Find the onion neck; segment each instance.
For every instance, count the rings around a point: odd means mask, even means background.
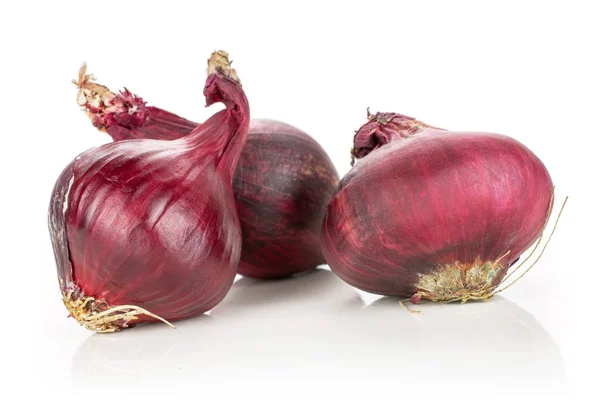
[[[206,107],[218,102],[225,104],[226,109],[215,114],[185,137],[186,141],[191,144],[193,148],[197,149],[199,154],[209,152],[216,157],[216,168],[221,171],[232,181],[233,175],[248,133],[250,120],[249,104],[235,70],[231,68],[227,53],[218,50],[210,58],[208,64],[208,71],[209,75],[204,90],[204,94],[206,98]]]
[[[111,92],[106,86],[96,83],[93,74],[87,74],[87,66],[84,62],[79,71],[78,80],[72,82],[78,87],[77,102],[86,113],[95,127],[111,136],[114,141],[143,138],[166,140],[178,139],[190,133],[198,124],[161,109],[147,106],[145,101],[140,97],[132,93],[126,88],[118,93]]]
[[[353,166],[356,159],[363,158],[375,150],[391,142],[412,136],[426,128],[434,128],[411,117],[395,113],[385,113],[379,112],[373,115],[367,109],[368,122],[361,127],[356,133],[354,137],[354,146],[351,151],[352,161]]]
[[[232,68],[227,53],[223,51],[215,51],[208,61],[208,76],[204,90],[207,106],[221,101],[227,108],[215,114],[202,124],[190,121],[175,114],[156,107],[147,106],[142,98],[125,89],[117,94],[112,92],[105,86],[96,83],[93,75],[87,73],[87,67],[85,62],[80,69],[78,80],[74,81],[78,88],[77,102],[90,118],[95,127],[111,136],[114,141],[133,139],[148,139],[171,140],[185,137],[193,149],[197,149],[197,154],[216,159],[217,168],[223,171],[231,180],[247,136],[250,118],[248,102],[235,69]]]

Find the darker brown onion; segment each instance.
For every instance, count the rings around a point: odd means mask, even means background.
[[[320,230],[326,207],[339,180],[336,170],[321,146],[307,134],[287,124],[269,120],[252,120],[250,127],[250,132],[234,177],[233,185],[235,198],[243,233],[242,255],[238,272],[242,275],[259,278],[276,278],[311,269],[325,262],[320,243]]]

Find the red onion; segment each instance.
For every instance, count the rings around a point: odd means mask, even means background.
[[[250,125],[249,135],[234,175],[233,188],[243,236],[242,253],[238,273],[255,278],[277,278],[311,269],[325,262],[320,243],[321,226],[326,207],[339,180],[334,166],[321,146],[307,134],[287,124],[271,120],[253,120]],[[94,126],[107,133],[116,141],[135,138],[175,139],[189,134],[197,124],[160,108],[148,106],[143,100],[126,89],[118,94],[114,94],[107,88],[94,82],[85,75],[85,65],[80,73],[78,102],[88,114]],[[104,102],[94,102],[89,93],[103,93]]]
[[[432,127],[409,117],[392,113],[377,113],[355,134],[352,158],[362,158],[341,181],[327,209],[322,232],[322,243],[325,256],[333,271],[349,284],[371,293],[411,297],[413,303],[422,298],[442,302],[488,299],[502,289],[498,288],[509,268],[541,235],[553,204],[553,185],[546,167],[530,150],[515,140],[503,135],[479,132],[452,132]]]
[[[209,58],[207,82],[204,89],[207,105],[222,101],[227,108],[215,114],[184,138],[171,141],[143,139],[110,143],[84,152],[67,166],[57,181],[51,200],[49,215],[49,224],[63,300],[71,316],[88,329],[100,332],[113,332],[140,322],[160,320],[176,320],[202,314],[220,302],[233,283],[241,251],[241,233],[231,185],[234,170],[246,138],[249,124],[249,109],[246,97],[225,52],[217,51]],[[88,92],[90,104],[100,104],[108,98],[104,92]]]
[[[243,233],[242,254],[238,272],[243,275],[256,278],[277,278],[311,269],[325,262],[320,242],[321,226],[327,205],[339,181],[335,167],[321,146],[307,134],[289,125],[275,121],[255,120],[250,124],[250,132],[234,176],[233,185],[235,199]]]

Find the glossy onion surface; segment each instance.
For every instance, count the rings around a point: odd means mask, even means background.
[[[311,269],[325,262],[320,243],[320,231],[325,209],[339,180],[336,170],[323,148],[309,135],[290,125],[272,120],[253,120],[250,124],[249,134],[234,175],[233,188],[243,236],[242,254],[238,272],[243,275],[258,278],[276,278]],[[170,112],[146,104],[142,99],[126,90],[114,95],[106,87],[85,79],[85,75],[79,82],[80,92],[92,90],[101,91],[113,100],[109,107],[99,107],[82,98],[80,104],[88,114],[94,126],[107,133],[116,141],[134,138],[149,138],[170,140],[188,135],[197,124]],[[130,113],[134,107],[137,113]]]
[[[87,328],[102,332],[116,331],[142,321],[155,321],[157,316],[171,321],[202,314],[219,303],[233,283],[241,251],[241,233],[231,186],[232,176],[248,131],[249,119],[248,103],[224,52],[216,52],[209,63],[209,75],[204,92],[208,105],[222,101],[227,108],[217,113],[183,139],[170,141],[140,139],[109,143],[81,154],[63,171],[54,189],[49,212],[50,230],[58,267],[59,282],[64,302],[72,316]],[[88,93],[91,101],[104,101],[97,98],[98,93]]]
[[[478,132],[451,132],[433,128],[405,116],[387,113],[370,116],[370,121],[356,134],[353,155],[361,159],[341,181],[327,210],[323,225],[322,243],[325,256],[333,271],[349,284],[366,291],[386,295],[414,296],[443,301],[466,300],[472,298],[486,298],[505,275],[508,267],[540,237],[552,200],[553,186],[548,172],[540,160],[520,142],[503,135]]]
[[[325,262],[320,243],[321,226],[326,207],[339,180],[336,170],[322,147],[307,134],[287,124],[268,120],[256,120],[251,122],[248,138],[234,176],[233,187],[243,235],[242,255],[239,270],[239,274],[259,278],[276,278],[311,269]]]

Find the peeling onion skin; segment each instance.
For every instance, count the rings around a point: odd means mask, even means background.
[[[238,273],[245,276],[264,279],[277,278],[312,269],[325,262],[320,243],[321,226],[326,207],[339,181],[337,171],[323,149],[311,136],[292,126],[275,120],[258,119],[251,121],[247,140],[234,175],[233,188],[243,236],[242,253]],[[105,87],[94,82],[86,75],[84,66],[77,84],[80,89],[80,104],[87,113],[94,126],[110,135],[114,141],[136,138],[150,138],[168,140],[188,135],[197,124],[163,109],[149,106],[139,97],[127,90],[114,94]],[[103,103],[90,102],[84,94],[102,92],[109,100]]]
[[[325,257],[332,270],[347,283],[367,292],[385,295],[410,297],[421,293],[420,280],[425,276],[433,276],[445,266],[456,266],[463,274],[473,266],[488,263],[498,263],[492,285],[497,285],[505,275],[509,267],[541,234],[553,197],[553,185],[549,174],[542,162],[528,149],[516,140],[503,135],[479,132],[451,132],[435,128],[400,114],[379,113],[369,116],[369,121],[356,133],[353,157],[361,159],[341,181],[327,209],[322,228],[322,244]],[[431,300],[450,301],[465,299],[432,295],[428,296],[422,296]],[[436,280],[437,285],[444,285],[444,281]]]
[[[241,232],[231,185],[234,170],[246,138],[250,119],[248,102],[235,74],[225,67],[210,72],[204,90],[207,106],[221,101],[226,107],[195,128],[188,136],[179,140],[165,141],[142,139],[110,143],[87,151],[79,156],[63,171],[54,188],[49,211],[49,225],[63,300],[71,313],[82,325],[99,332],[115,331],[142,322],[153,322],[157,319],[144,314],[109,321],[101,326],[87,322],[76,312],[85,311],[87,317],[117,306],[133,305],[171,321],[199,315],[211,309],[223,299],[233,283],[241,251]],[[85,310],[73,307],[92,297]],[[217,56],[227,53],[216,51]]]

